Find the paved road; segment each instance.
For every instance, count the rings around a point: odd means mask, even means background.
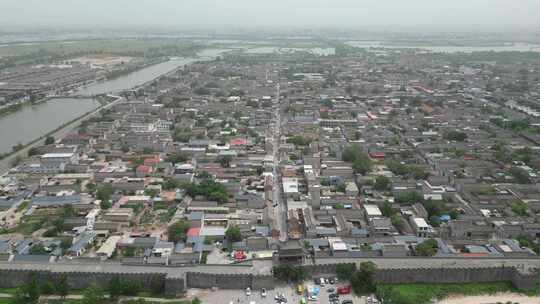
[[[109,108],[122,101],[123,99],[117,96],[113,96],[117,98],[116,100],[97,109],[87,114],[82,116],[78,119],[67,125],[50,135],[57,139],[62,138],[71,132],[76,128],[84,121],[100,112],[101,110]],[[4,159],[0,160],[0,174],[7,172],[12,166],[13,161],[19,156],[26,157],[28,152],[31,148],[39,146],[44,144],[45,139],[42,139],[29,145],[17,152],[12,154]]]
[[[280,172],[279,168],[280,158],[279,150],[281,134],[281,120],[280,89],[279,83],[276,88],[276,97],[277,109],[275,115],[274,131],[273,138],[273,195],[274,215],[280,234],[279,240],[284,243],[288,238],[287,227],[287,210],[286,203],[282,198],[282,193]]]

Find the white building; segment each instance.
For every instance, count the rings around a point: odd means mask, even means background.
[[[410,222],[418,237],[427,237],[433,232],[433,228],[424,220],[426,219],[415,217],[410,217]]]
[[[103,259],[106,259],[111,258],[115,251],[116,251],[116,247],[118,243],[121,239],[121,236],[110,236],[99,249],[95,254]]]

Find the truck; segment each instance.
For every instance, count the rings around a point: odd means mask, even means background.
[[[349,294],[351,291],[351,287],[349,284],[348,286],[344,286],[340,287],[337,288],[337,293],[340,294]]]

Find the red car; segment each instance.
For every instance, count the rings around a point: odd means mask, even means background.
[[[351,291],[351,286],[349,285],[350,286],[338,287],[337,289],[337,293],[340,294],[349,294]]]

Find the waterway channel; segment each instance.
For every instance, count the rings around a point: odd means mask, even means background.
[[[26,106],[16,112],[0,117],[0,153],[12,152],[12,147],[19,144],[26,144],[46,134],[64,124],[100,106],[98,102],[90,96],[111,93],[115,93],[137,87],[188,64],[202,60],[210,60],[223,53],[226,49],[206,49],[199,52],[199,58],[177,58],[141,69],[129,74],[112,80],[91,84],[75,92],[74,95],[81,96],[88,96],[88,98],[53,98],[46,102],[31,106]]]
[[[0,118],[0,153],[10,152],[14,146],[20,143],[26,144],[68,122],[90,111],[99,107],[100,103],[95,100],[88,98],[81,99],[73,98],[59,98],[35,105],[27,105],[18,111]]]

